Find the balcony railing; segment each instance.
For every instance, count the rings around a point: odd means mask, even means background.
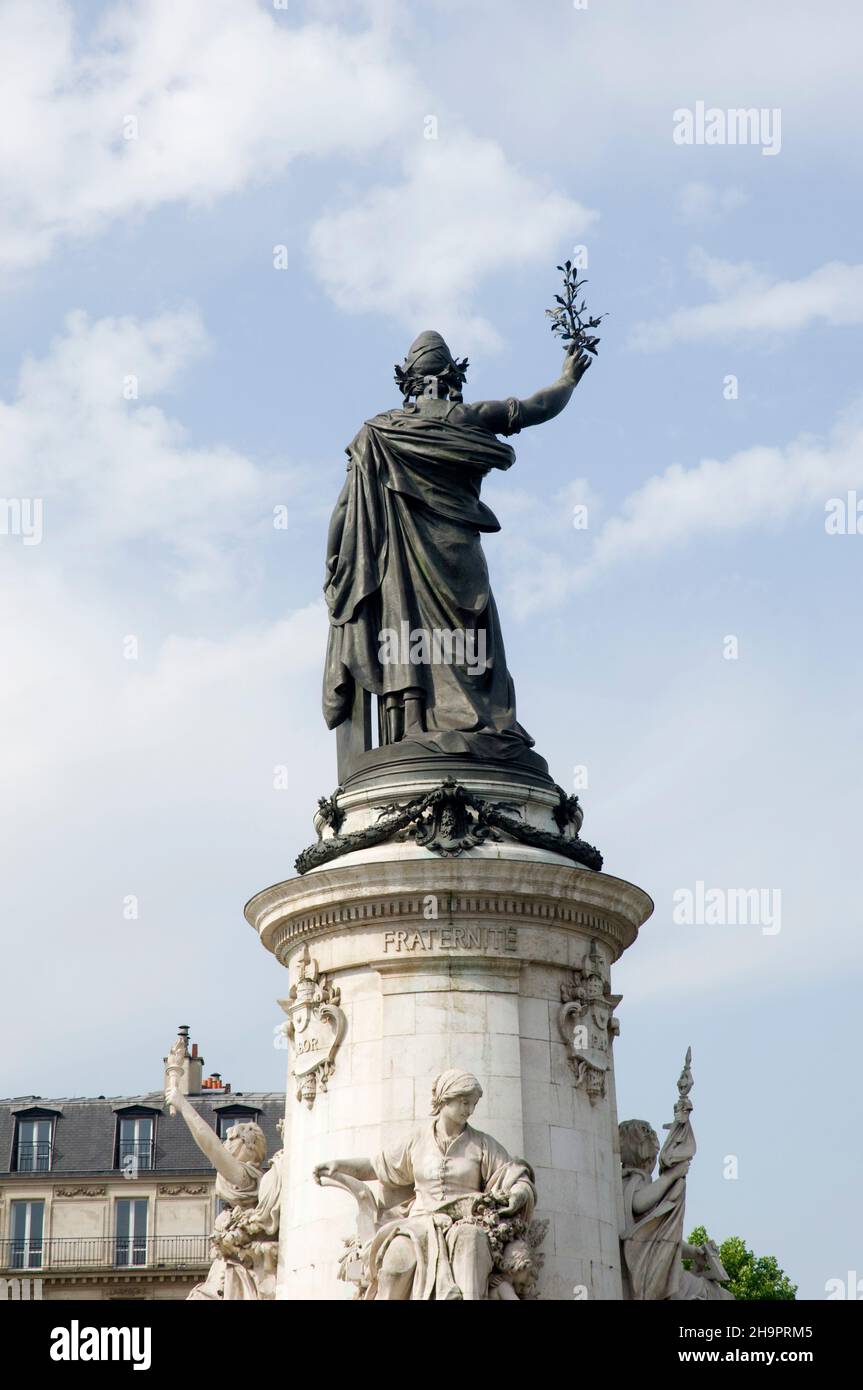
[[[40,1269],[52,1272],[104,1268],[120,1269],[141,1268],[151,1270],[165,1269],[198,1268],[209,1263],[209,1235],[193,1235],[140,1239],[136,1237],[60,1238],[45,1240],[0,1240],[0,1268],[20,1270]]]
[[[155,1166],[155,1152],[153,1140],[125,1141],[121,1140],[118,1149],[118,1167],[123,1170],[135,1172],[143,1170],[152,1170]]]
[[[18,1172],[47,1172],[51,1170],[52,1146],[51,1141],[25,1141],[19,1140],[17,1144],[17,1152],[16,1167]]]

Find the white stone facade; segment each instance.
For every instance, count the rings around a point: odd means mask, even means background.
[[[293,1080],[289,1082],[285,1134],[288,1178],[283,1197],[278,1298],[327,1300],[353,1297],[353,1286],[337,1281],[337,1269],[344,1239],[353,1233],[356,1208],[346,1193],[315,1185],[311,1170],[322,1161],[373,1155],[428,1117],[432,1080],[444,1069],[455,1066],[474,1072],[485,1090],[472,1123],[534,1166],[539,1197],[537,1216],[550,1219],[538,1296],[544,1299],[620,1299],[620,1170],[610,1028],[606,1070],[594,1092],[574,1065],[561,1024],[562,994],[590,953],[606,975],[653,908],[646,893],[620,880],[538,856],[532,861],[505,857],[505,845],[494,855],[445,858],[420,850],[396,860],[336,864],[261,892],[247,905],[246,917],[295,979],[305,951],[338,995],[347,1024],[327,1079],[310,1104],[297,1099]]]

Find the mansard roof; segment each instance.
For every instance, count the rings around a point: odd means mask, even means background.
[[[46,1099],[36,1095],[0,1100],[0,1176],[18,1176],[12,1171],[15,1121],[40,1113],[53,1115],[55,1122],[51,1174],[73,1175],[112,1174],[115,1170],[117,1121],[124,1110],[139,1108],[155,1115],[155,1173],[213,1173],[190,1134],[181,1116],[169,1116],[162,1091],[137,1096]],[[267,1138],[270,1157],[281,1145],[276,1121],[284,1115],[285,1097],[283,1092],[206,1092],[186,1098],[209,1125],[216,1129],[218,1113],[235,1106],[258,1112],[256,1118]],[[50,1176],[28,1172],[21,1177]]]

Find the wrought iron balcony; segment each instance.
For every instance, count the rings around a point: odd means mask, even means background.
[[[51,1170],[53,1144],[49,1141],[28,1141],[19,1139],[17,1143],[16,1166],[18,1172],[47,1172]]]
[[[26,1241],[11,1239],[0,1241],[0,1268],[18,1270],[41,1270],[52,1273],[78,1270],[139,1268],[148,1270],[189,1268],[197,1270],[209,1264],[209,1235],[187,1235],[140,1239],[136,1237],[76,1237]]]
[[[152,1170],[155,1166],[155,1150],[154,1141],[152,1140],[120,1141],[118,1152],[118,1167],[126,1171],[133,1171]]]

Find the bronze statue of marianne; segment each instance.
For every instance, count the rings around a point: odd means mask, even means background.
[[[370,748],[370,695],[379,696],[380,742],[493,760],[522,759],[534,741],[517,720],[514,690],[481,542],[481,533],[500,530],[498,520],[480,498],[482,479],[493,469],[509,469],[516,454],[501,438],[552,418],[563,410],[592,359],[579,343],[566,354],[559,380],[528,398],[468,403],[461,398],[468,363],[456,361],[439,333],[427,330],[416,339],[396,375],[405,403],[366,422],[348,448],[348,476],[332,516],[328,537],[325,593],[330,625],[323,694],[323,711],[329,728],[365,725],[351,745],[354,751]]]

